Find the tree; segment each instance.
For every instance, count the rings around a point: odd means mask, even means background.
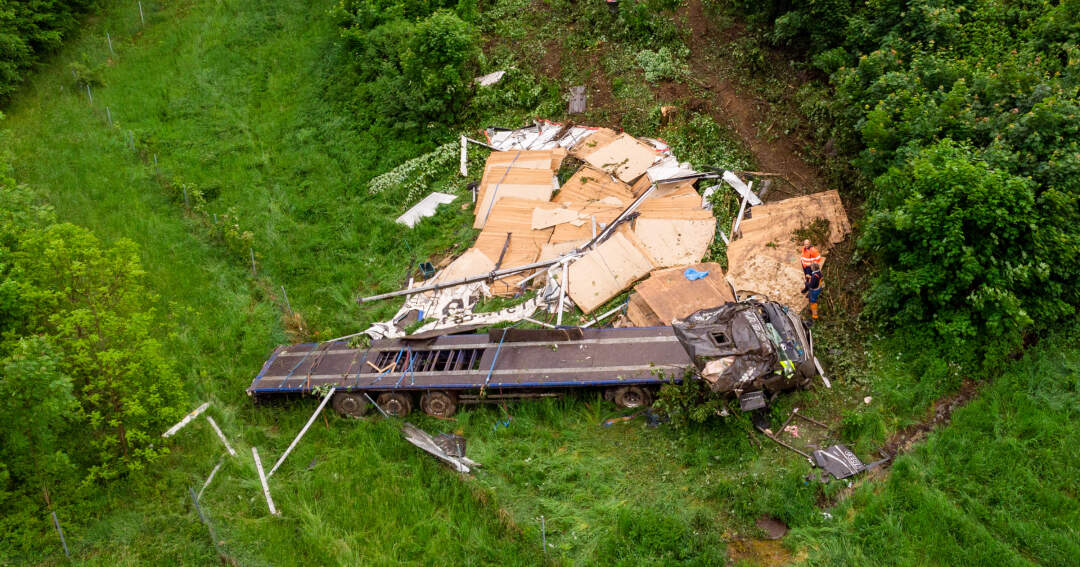
[[[1018,291],[1032,287],[1044,271],[1037,254],[1031,220],[1035,202],[1035,182],[989,166],[971,149],[947,139],[915,152],[903,165],[893,167],[875,180],[876,195],[859,249],[877,259],[880,270],[869,291],[867,306],[871,313],[897,326],[928,325],[959,350],[968,342],[1006,352],[1019,347],[1023,333],[1033,322]]]
[[[62,347],[62,368],[72,378],[79,400],[81,417],[87,421],[91,434],[89,445],[90,478],[110,478],[125,471],[136,470],[166,450],[151,443],[163,426],[178,417],[182,388],[179,378],[163,354],[160,343],[151,336],[156,324],[152,304],[155,298],[143,285],[144,274],[133,242],[122,240],[106,250],[88,230],[69,224],[57,224],[28,234],[16,253],[12,277],[17,283],[21,302],[28,307],[28,330],[49,335]]]
[[[6,467],[12,481],[24,482],[32,478],[54,477],[70,473],[71,465],[67,455],[62,449],[61,436],[65,430],[65,424],[75,416],[78,406],[74,396],[71,379],[61,369],[61,357],[49,340],[43,337],[26,337],[16,343],[12,353],[0,361],[0,466]]]

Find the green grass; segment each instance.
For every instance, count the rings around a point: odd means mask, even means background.
[[[160,313],[173,324],[168,346],[196,402],[212,400],[212,412],[240,453],[223,467],[201,501],[228,555],[241,565],[395,564],[719,564],[731,537],[755,537],[754,518],[771,513],[801,530],[792,543],[836,550],[848,543],[817,507],[822,491],[802,479],[809,469],[801,458],[773,445],[754,445],[743,416],[682,429],[645,427],[642,418],[604,428],[601,422],[620,413],[594,394],[508,406],[467,408],[452,422],[416,417],[417,424],[432,432],[457,431],[469,439],[469,455],[485,466],[464,480],[399,438],[394,420],[349,421],[329,414],[318,422],[270,483],[282,518],[268,516],[249,451],[255,445],[269,467],[316,407],[312,399],[255,407],[242,392],[273,346],[287,341],[281,285],[316,339],[352,332],[395,311],[396,302],[356,306],[354,295],[396,289],[413,257],[422,260],[473,237],[468,211],[451,204],[410,231],[392,222],[408,205],[408,188],[370,194],[367,180],[447,141],[435,139],[412,143],[379,137],[357,125],[325,95],[335,86],[337,30],[327,14],[331,0],[301,5],[235,0],[189,0],[179,3],[144,2],[146,29],[127,2],[110,2],[4,111],[17,178],[42,193],[63,219],[87,226],[105,240],[129,237],[140,244],[150,285],[161,296]],[[187,486],[198,488],[223,451],[201,420],[170,441],[172,456],[124,480],[52,495],[73,552],[80,562],[94,565],[211,564],[215,550],[186,497]],[[827,354],[851,344],[843,334],[823,332],[818,345],[836,388],[783,397],[772,417],[779,422],[793,406],[842,426],[821,441],[848,440],[866,457],[888,432],[918,419],[931,400],[957,386],[959,378],[948,365],[911,361],[891,345],[868,347],[872,353]],[[488,65],[512,67],[504,89],[479,92],[470,124],[511,125],[536,114],[557,118],[564,106],[558,94],[599,67],[582,64],[605,53],[600,41],[584,43],[561,77],[539,79],[513,41],[529,23],[539,27],[530,46],[557,39],[559,27],[581,19],[582,30],[602,29],[602,5],[540,13],[506,0],[491,6],[481,25],[503,42],[490,47]],[[661,133],[692,160],[746,162],[747,156],[715,122],[688,118]],[[35,516],[1,562],[62,563],[47,515]],[[641,105],[633,96],[590,111],[586,118],[609,125],[655,126],[658,98]],[[998,502],[998,492],[949,493],[928,474],[907,483],[936,497],[917,502],[919,511],[936,502]],[[1061,556],[1016,544],[989,510],[956,517],[962,526],[980,525],[1006,546],[1050,561]],[[107,63],[92,106],[71,81],[68,62]],[[442,170],[433,175],[432,189],[460,191],[466,181]],[[853,529],[866,557],[877,557],[880,537]],[[1031,474],[1024,477],[1027,494],[1063,479]],[[1050,545],[1066,550],[1067,528],[1048,522]],[[250,231],[259,274],[252,277],[244,231]],[[214,214],[240,226],[232,236],[213,223]],[[916,455],[898,466],[896,477],[924,462]],[[859,508],[874,492],[864,487],[853,500]],[[545,518],[548,550],[541,550],[540,516]],[[1074,482],[1077,462],[1058,461]],[[112,36],[117,55],[109,56],[103,32]],[[1060,410],[1061,425],[1072,425],[1076,415]],[[979,445],[962,436],[960,455]],[[859,405],[867,393],[879,401],[865,408]],[[1006,391],[996,407],[1008,411]],[[630,43],[612,49],[630,54]]]
[[[807,565],[1075,565],[1080,563],[1080,506],[1075,487],[1080,486],[1080,456],[1075,449],[1080,442],[1080,352],[1076,348],[1076,330],[1037,346],[1021,360],[1010,364],[1004,374],[983,388],[976,399],[953,414],[951,424],[896,462],[884,483],[863,483],[833,514],[838,523],[828,527],[801,530],[791,539],[812,550]]]
[[[473,479],[462,479],[401,440],[391,421],[352,422],[332,416],[315,427],[270,483],[282,518],[269,517],[257,481],[249,447],[257,446],[269,467],[310,415],[314,402],[255,407],[242,392],[274,345],[285,342],[283,285],[293,307],[304,315],[315,338],[353,331],[397,308],[390,302],[357,307],[354,294],[396,288],[414,254],[420,260],[473,237],[468,213],[452,206],[410,231],[392,222],[407,206],[405,190],[369,194],[368,179],[443,142],[407,144],[371,136],[323,96],[334,79],[336,29],[327,15],[330,0],[310,5],[195,1],[143,5],[149,21],[144,29],[126,3],[110,3],[13,101],[4,124],[17,178],[42,194],[63,220],[87,226],[106,241],[129,237],[139,243],[151,288],[161,295],[160,313],[172,323],[167,345],[192,393],[192,406],[204,399],[239,451],[221,470],[202,501],[227,554],[241,564],[543,564],[538,516],[545,515],[551,563],[719,562],[726,529],[747,530],[764,505],[735,494],[739,509],[731,508],[731,485],[700,479],[725,477],[752,484],[786,455],[770,449],[761,460],[740,428],[689,433],[644,429],[640,420],[603,429],[599,422],[616,414],[611,403],[592,398],[510,405],[511,427],[492,429],[505,416],[499,408],[468,409],[453,426],[471,439],[471,455],[486,465]],[[213,562],[215,550],[186,497],[188,486],[199,487],[223,450],[205,424],[199,421],[169,441],[171,456],[122,481],[52,494],[74,555],[86,564],[204,564]],[[14,561],[53,563],[61,559],[47,516],[32,516],[25,532],[11,537]],[[71,78],[67,63],[105,64],[92,104]],[[460,190],[465,179],[436,174],[433,189]],[[785,499],[772,479],[746,494],[772,493],[774,503]],[[251,275],[245,230],[257,259],[258,276]],[[239,226],[231,236],[213,221],[215,215]],[[451,423],[420,419],[421,426],[440,432]],[[495,106],[499,97],[483,94],[477,104]],[[104,32],[109,30],[116,52],[109,54]],[[512,103],[507,115],[525,111]]]

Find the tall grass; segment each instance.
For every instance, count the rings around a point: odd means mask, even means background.
[[[1077,332],[1075,328],[1052,341],[1045,341],[980,392],[979,397],[953,414],[951,424],[895,463],[885,484],[865,483],[833,513],[837,524],[825,528],[802,530],[795,536],[798,543],[812,550],[807,565],[860,565],[885,563],[899,565],[1075,565],[1080,563],[1080,501],[1074,488],[1080,484],[1080,460],[1075,449],[1080,442],[1080,413],[1080,353],[1075,349]]]
[[[393,311],[393,304],[356,307],[354,295],[398,286],[409,264],[473,236],[467,213],[455,205],[411,231],[392,222],[407,206],[405,190],[369,193],[368,179],[445,141],[411,142],[377,137],[355,124],[323,95],[334,82],[336,29],[327,16],[330,0],[306,5],[233,0],[143,3],[148,25],[142,27],[134,3],[112,2],[15,98],[5,122],[17,178],[44,194],[62,219],[87,226],[106,241],[127,236],[140,244],[151,287],[161,295],[161,312],[174,323],[167,344],[196,401],[212,400],[211,412],[235,443],[240,456],[228,459],[201,501],[228,555],[243,565],[375,564],[712,563],[722,560],[724,531],[750,529],[752,517],[768,506],[751,500],[762,493],[779,503],[786,482],[759,481],[772,465],[792,461],[772,451],[761,461],[739,427],[683,433],[645,429],[640,420],[604,429],[599,422],[616,414],[610,403],[591,397],[513,406],[509,428],[503,408],[466,409],[456,423],[419,419],[428,430],[459,430],[471,440],[470,455],[486,465],[471,479],[461,479],[401,440],[392,421],[353,422],[330,416],[318,424],[270,482],[282,519],[267,515],[249,449],[258,446],[267,465],[281,453],[314,407],[301,402],[257,408],[241,393],[273,345],[285,342],[283,285],[315,338],[351,331]],[[124,480],[52,496],[74,554],[88,564],[203,564],[215,562],[215,550],[186,497],[188,486],[198,487],[224,452],[205,424],[198,421],[167,442],[174,451],[163,463]],[[61,558],[44,515],[4,561],[51,562]],[[93,104],[66,67],[71,60],[102,67],[103,87],[93,88]],[[466,181],[447,174],[434,180],[432,189],[460,190]],[[221,227],[226,217],[251,238],[237,239]],[[109,31],[116,54],[110,53],[103,35]],[[250,253],[255,253],[257,276],[251,274]],[[747,485],[737,494],[731,482]]]

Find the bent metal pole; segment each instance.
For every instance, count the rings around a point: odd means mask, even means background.
[[[591,249],[610,235],[619,224],[631,218],[633,212],[641,202],[648,198],[656,190],[656,185],[652,185],[625,209],[594,238],[583,246],[562,256],[548,260],[514,267],[496,270],[486,273],[448,282],[444,282],[365,297],[358,298],[357,303],[362,304],[367,302],[443,289],[486,280],[495,280],[524,271],[548,267]]]

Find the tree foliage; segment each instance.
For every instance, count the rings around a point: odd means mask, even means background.
[[[156,298],[144,288],[144,274],[135,244],[125,239],[106,247],[88,230],[66,223],[56,224],[49,209],[35,204],[31,193],[6,177],[0,180],[0,193],[8,204],[0,214],[0,422],[5,441],[0,448],[0,462],[5,464],[9,482],[17,484],[52,472],[66,471],[69,458],[88,479],[107,479],[137,469],[163,452],[151,443],[163,426],[178,417],[183,388],[157,339],[159,327],[152,305]]]
[[[401,2],[394,0],[366,0],[343,3],[336,10],[351,63],[351,77],[342,77],[354,85],[347,104],[364,119],[401,133],[416,133],[433,125],[448,126],[460,117],[473,90],[472,79],[477,69],[480,54],[478,33],[467,20],[475,17],[475,5],[468,2],[455,3],[463,17],[449,10],[454,3],[434,1]]]
[[[74,29],[78,23],[77,15],[87,8],[90,2],[85,0],[0,0],[0,100],[9,96],[24,79],[26,71],[45,54],[57,48],[65,35]]]
[[[835,93],[831,114],[839,118],[829,134],[863,172],[873,178],[866,238],[861,241],[861,251],[877,261],[881,272],[869,294],[871,310],[879,320],[894,325],[929,323],[951,346],[963,342],[991,349],[1017,345],[1022,331],[1050,329],[1073,314],[1080,299],[1080,133],[1080,1],[1068,0],[1058,3],[1005,3],[988,1],[918,0],[913,2],[831,0],[805,3],[767,2],[751,8],[773,23],[774,40],[806,49],[813,63],[829,74]]]

